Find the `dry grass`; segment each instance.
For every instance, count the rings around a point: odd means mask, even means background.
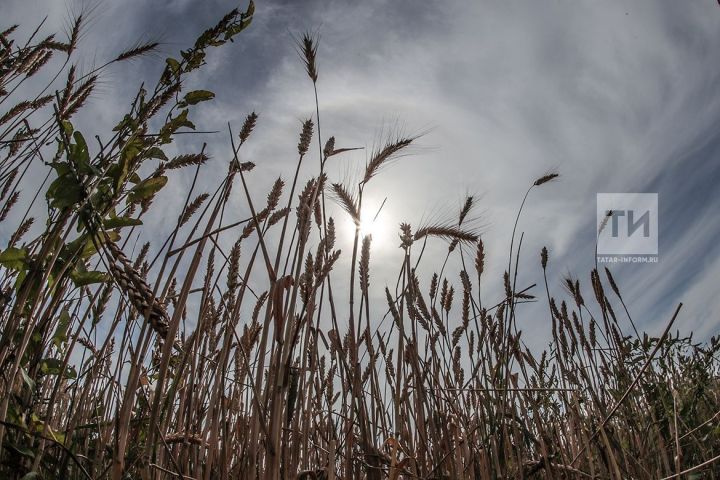
[[[299,178],[300,165],[308,156],[320,117],[304,122],[299,136],[297,166],[271,186],[263,203],[251,198],[247,185],[255,164],[238,161],[239,150],[250,140],[258,118],[254,112],[230,139],[234,152],[223,180],[212,193],[194,191],[209,148],[168,160],[162,150],[189,123],[191,105],[212,98],[208,91],[183,92],[183,80],[201,65],[207,50],[239,34],[252,20],[253,5],[245,12],[231,11],[176,60],[171,58],[154,90],[136,97],[129,112],[96,152],[72,126],[72,116],[91,94],[103,67],[80,78],[70,62],[84,23],[79,17],[67,42],[29,40],[23,47],[12,42],[12,29],[1,34],[0,109],[0,216],[47,198],[48,219],[17,215],[18,227],[0,256],[0,474],[5,478],[175,478],[194,479],[237,478],[392,478],[675,478],[690,473],[717,478],[719,397],[717,339],[700,345],[671,332],[680,307],[658,339],[637,332],[620,289],[609,271],[591,271],[589,290],[577,279],[566,279],[566,291],[552,292],[546,278],[556,270],[546,248],[529,268],[543,269],[545,293],[517,284],[519,251],[513,234],[502,299],[482,296],[486,261],[484,245],[467,221],[476,201],[468,196],[455,223],[402,227],[397,286],[373,286],[372,240],[355,231],[348,278],[333,270],[339,258],[334,221],[326,212],[326,189],[358,225],[365,189],[386,163],[405,154],[416,137],[391,137],[372,155],[359,185],[350,187],[328,181],[324,161],[352,149],[335,149],[333,136],[324,145],[315,178]],[[195,172],[172,234],[144,245],[133,259],[126,254],[144,229],[141,220],[177,168]],[[517,306],[538,296],[549,305],[545,321],[553,337],[547,352],[531,353],[516,326]],[[65,54],[63,85],[56,94],[12,100],[28,76],[44,74],[50,54]],[[426,242],[449,242],[447,257],[428,280],[416,276]],[[306,35],[297,45],[315,92],[322,83],[316,38]],[[36,195],[23,189],[29,164],[45,160],[52,168]],[[231,189],[244,197],[250,218],[230,223],[224,215]],[[151,43],[124,52],[107,64],[128,59],[154,49]],[[552,172],[531,183],[523,201],[554,178]],[[451,256],[463,267],[457,276],[444,273]],[[386,304],[372,305],[375,289],[385,290]],[[55,138],[60,146],[56,153],[42,147]],[[28,236],[36,224],[47,226]],[[631,323],[632,336],[620,327]]]

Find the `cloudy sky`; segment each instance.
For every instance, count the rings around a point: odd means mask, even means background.
[[[214,90],[216,101],[201,106],[192,118],[200,130],[221,130],[222,134],[183,137],[177,146],[182,151],[197,151],[206,140],[213,158],[202,178],[203,185],[216,185],[228,159],[227,121],[237,129],[248,112],[257,111],[261,118],[244,157],[256,163],[254,194],[264,196],[274,178],[288,175],[294,160],[300,122],[314,114],[313,90],[294,49],[293,35],[309,30],[320,33],[318,86],[323,140],[333,134],[339,146],[367,148],[339,158],[329,171],[332,181],[351,181],[385,130],[399,127],[408,133],[425,132],[414,152],[385,171],[368,187],[367,205],[372,212],[387,198],[374,231],[375,287],[394,282],[401,260],[396,231],[400,221],[413,223],[454,216],[466,193],[480,198],[474,225],[481,230],[488,252],[487,295],[499,292],[506,265],[513,220],[526,189],[535,179],[553,168],[561,172],[560,180],[533,191],[518,228],[524,233],[520,286],[542,281],[538,252],[545,245],[550,249],[551,290],[560,296],[560,277],[571,272],[587,285],[594,258],[596,194],[604,192],[658,192],[659,201],[659,264],[613,266],[636,322],[657,334],[678,302],[686,302],[677,328],[704,338],[717,333],[719,324],[720,230],[720,96],[715,92],[720,81],[720,8],[715,0],[599,1],[564,0],[411,2],[404,0],[258,2],[252,25],[232,43],[210,53],[207,66],[188,86]],[[158,54],[104,72],[102,86],[78,122],[86,137],[104,133],[121,118],[142,81],[155,82],[166,58],[189,46],[197,35],[237,4],[228,0],[110,1],[2,0],[0,27],[22,22],[27,29],[47,14],[46,31],[66,28],[72,14],[86,12],[90,20],[78,62],[86,71],[142,39],[162,42]],[[190,178],[174,179],[160,209],[157,204],[150,214],[159,236],[174,220],[167,210],[178,206]],[[519,326],[542,339],[548,322],[530,307]],[[426,266],[439,268],[446,245],[431,247]]]

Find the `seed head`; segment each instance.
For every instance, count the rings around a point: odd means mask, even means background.
[[[239,136],[241,146],[245,142],[255,127],[258,116],[255,112],[253,112],[247,116],[245,121],[240,131]]]
[[[299,142],[298,147],[298,152],[301,157],[307,153],[312,136],[314,123],[309,119],[302,123],[303,124]]]
[[[539,178],[534,182],[534,186],[539,186],[549,182],[559,177],[558,173],[553,172],[545,175]]]

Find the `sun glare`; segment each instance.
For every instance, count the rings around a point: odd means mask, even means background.
[[[389,240],[389,229],[381,212],[376,219],[374,213],[365,212],[361,214],[360,231],[360,240],[368,235],[372,235],[372,248],[375,249],[385,247]],[[348,237],[352,240],[355,232],[355,225],[353,221],[348,219],[346,223],[346,229]]]

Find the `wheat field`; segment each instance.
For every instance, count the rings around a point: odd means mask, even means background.
[[[547,249],[520,257],[523,206],[505,223],[514,229],[503,278],[487,277],[485,244],[470,219],[480,200],[470,195],[451,220],[398,227],[397,283],[385,286],[373,280],[373,237],[361,235],[364,190],[378,175],[398,175],[421,134],[389,133],[369,155],[356,183],[330,178],[325,163],[353,149],[336,147],[334,137],[320,137],[322,77],[317,36],[297,36],[299,60],[316,101],[296,137],[278,140],[297,145],[297,158],[274,183],[261,186],[255,178],[263,163],[243,155],[261,121],[254,111],[215,139],[234,153],[217,161],[228,171],[214,188],[204,192],[195,187],[217,145],[205,144],[175,157],[164,153],[179,134],[196,128],[190,119],[196,104],[213,101],[212,91],[186,89],[187,80],[231,40],[240,43],[255,14],[252,2],[245,10],[232,10],[176,56],[167,58],[157,83],[140,89],[112,132],[80,132],[72,125],[107,67],[155,52],[157,43],[141,43],[82,75],[72,62],[86,20],[78,14],[67,39],[37,31],[31,38],[16,38],[14,26],[0,33],[0,221],[12,235],[1,240],[0,269],[0,477],[14,479],[401,479],[592,478],[597,479],[720,478],[720,340],[698,342],[677,333],[682,304],[657,338],[638,331],[631,313],[633,299],[624,297],[609,268],[595,268],[583,278],[563,277]],[[143,236],[145,212],[162,207],[164,188],[176,181],[179,169],[193,177],[169,237]],[[518,306],[528,301],[546,305],[543,321],[553,338],[545,351],[531,351],[517,325]],[[505,185],[525,201],[546,194],[560,173],[552,171],[535,179],[508,178]],[[227,221],[230,196],[241,198],[250,215],[240,221]],[[350,249],[340,250],[337,226],[349,218],[355,227]],[[544,284],[528,287],[517,282],[520,269],[543,272]],[[32,165],[44,165],[48,177],[41,183],[27,173]],[[441,244],[446,256],[424,256],[427,244]],[[31,205],[46,204],[46,218],[30,217]],[[494,299],[480,293],[488,283],[505,293]],[[48,68],[51,58],[62,59],[59,72]],[[309,163],[315,170],[310,178],[299,173]],[[37,91],[27,88],[32,79],[43,79]],[[336,268],[343,257],[351,269]]]

